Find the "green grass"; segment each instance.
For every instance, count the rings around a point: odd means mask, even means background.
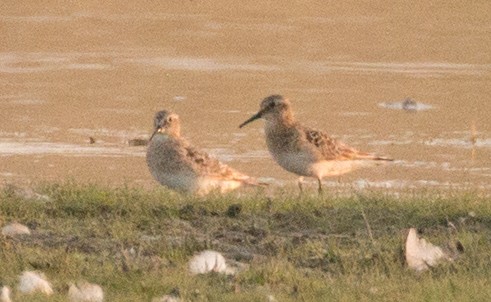
[[[277,197],[267,198],[262,193],[204,197],[183,196],[163,189],[152,191],[129,187],[117,188],[62,183],[42,185],[35,190],[50,197],[50,201],[21,197],[9,187],[0,192],[0,224],[16,221],[31,226],[33,235],[17,238],[0,237],[0,281],[15,288],[20,273],[25,270],[44,271],[57,293],[49,299],[39,295],[29,297],[29,301],[66,301],[67,282],[83,279],[102,285],[107,301],[148,301],[178,288],[183,299],[189,301],[267,301],[267,296],[272,295],[280,301],[488,301],[491,296],[491,201],[477,193],[455,193],[431,192],[394,195],[373,192],[348,196],[298,196],[296,191],[277,192]],[[459,239],[465,247],[465,253],[454,262],[445,264],[421,274],[410,271],[404,263],[403,250],[406,231],[411,226],[424,231],[423,236],[434,244],[443,245],[449,240]],[[192,276],[187,272],[187,262],[192,255],[204,249],[213,249],[223,253],[225,257],[247,264],[248,268],[233,277],[215,274]],[[228,210],[232,204],[241,211]],[[18,302],[26,299],[15,293]]]

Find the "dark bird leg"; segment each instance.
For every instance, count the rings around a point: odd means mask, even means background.
[[[320,178],[316,179],[318,180],[318,191],[319,195],[322,195],[323,191],[322,186],[322,182]]]

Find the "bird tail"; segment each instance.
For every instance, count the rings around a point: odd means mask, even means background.
[[[394,161],[394,159],[392,158],[381,156],[377,156],[373,158],[374,160],[387,161]]]
[[[267,187],[271,184],[263,181],[259,181],[258,179],[252,177],[248,177],[250,178],[240,180],[244,183],[244,185],[248,186],[259,187]]]
[[[358,153],[356,157],[356,159],[368,160],[383,161],[394,161],[394,159],[388,157],[375,155],[376,154],[366,153]]]

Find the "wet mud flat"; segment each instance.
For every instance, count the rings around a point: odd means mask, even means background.
[[[267,152],[261,122],[239,130],[239,123],[258,109],[259,100],[273,93],[280,93],[290,98],[300,121],[309,126],[321,129],[352,146],[392,157],[397,161],[389,167],[357,171],[337,179],[325,180],[329,187],[369,187],[397,189],[433,188],[490,190],[491,127],[489,123],[491,67],[487,53],[491,46],[487,3],[434,7],[422,1],[409,17],[405,3],[388,2],[379,5],[346,3],[328,4],[315,0],[308,5],[277,6],[253,1],[236,9],[224,3],[164,3],[134,7],[130,4],[86,2],[68,7],[54,2],[25,4],[6,1],[0,16],[0,32],[5,38],[0,48],[0,111],[0,180],[21,184],[72,179],[118,184],[135,183],[148,187],[156,186],[145,167],[145,146],[128,146],[128,140],[149,138],[153,115],[158,109],[172,109],[182,117],[183,134],[196,145],[241,171],[254,176],[270,178],[278,185],[294,186],[295,177],[278,167]]]

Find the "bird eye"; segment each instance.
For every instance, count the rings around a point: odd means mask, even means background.
[[[168,122],[172,122],[174,120],[172,116],[169,116],[167,119]]]

